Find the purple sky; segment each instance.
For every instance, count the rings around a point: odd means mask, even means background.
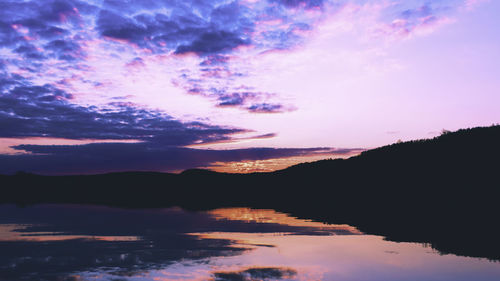
[[[157,1],[149,0],[29,1],[5,0],[0,2],[0,173],[10,173],[21,170],[46,174],[85,173],[132,170],[176,171],[199,167],[237,167],[233,171],[270,170],[309,159],[344,157],[357,153],[363,148],[371,148],[403,140],[434,137],[443,129],[451,130],[500,122],[500,33],[499,2],[483,0],[372,0],[246,0],[242,1],[182,0]]]

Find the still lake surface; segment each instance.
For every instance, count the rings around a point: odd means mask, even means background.
[[[447,280],[500,280],[500,263],[478,258],[461,257],[449,254],[444,255],[423,244],[390,242],[379,236],[367,235],[348,225],[332,225],[296,218],[271,210],[260,210],[244,208],[219,209],[201,212],[186,211],[179,208],[136,210],[91,206],[61,205],[40,205],[22,208],[11,205],[0,205],[0,280],[111,280],[115,281],[140,280],[322,280],[342,281],[353,280],[416,281]]]

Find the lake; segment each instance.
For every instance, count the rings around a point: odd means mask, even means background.
[[[481,258],[472,258],[440,253],[425,244],[387,242],[384,237],[364,234],[353,226],[326,224],[306,219],[300,219],[276,211],[245,208],[229,208],[204,211],[189,211],[178,208],[156,209],[123,209],[107,207],[71,205],[39,205],[21,208],[13,205],[0,205],[0,280],[111,280],[115,281],[134,280],[330,280],[338,281],[359,280],[403,281],[408,280],[465,280],[500,280],[500,263]]]

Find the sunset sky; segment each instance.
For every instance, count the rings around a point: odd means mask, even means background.
[[[180,171],[190,168],[205,168],[233,172],[269,171],[304,161],[355,155],[363,150],[404,140],[435,137],[444,129],[449,130],[500,123],[500,1],[476,0],[310,0],[93,0],[41,1],[1,0],[0,5],[0,173],[23,171],[47,174],[98,173],[116,171]]]

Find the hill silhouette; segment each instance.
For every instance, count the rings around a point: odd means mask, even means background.
[[[297,165],[271,173],[237,174],[218,173],[205,170],[187,170],[180,174],[133,172],[83,176],[42,176],[22,173],[10,176],[0,176],[2,183],[0,203],[14,203],[20,205],[47,203],[97,204],[133,208],[150,208],[176,206],[194,210],[228,207],[270,208],[296,216],[331,223],[346,223],[357,227],[366,233],[382,235],[390,240],[427,243],[442,253],[447,253],[500,260],[500,229],[498,225],[500,185],[500,125],[447,132],[433,139],[404,142],[366,151],[357,156],[346,159],[325,160]]]

